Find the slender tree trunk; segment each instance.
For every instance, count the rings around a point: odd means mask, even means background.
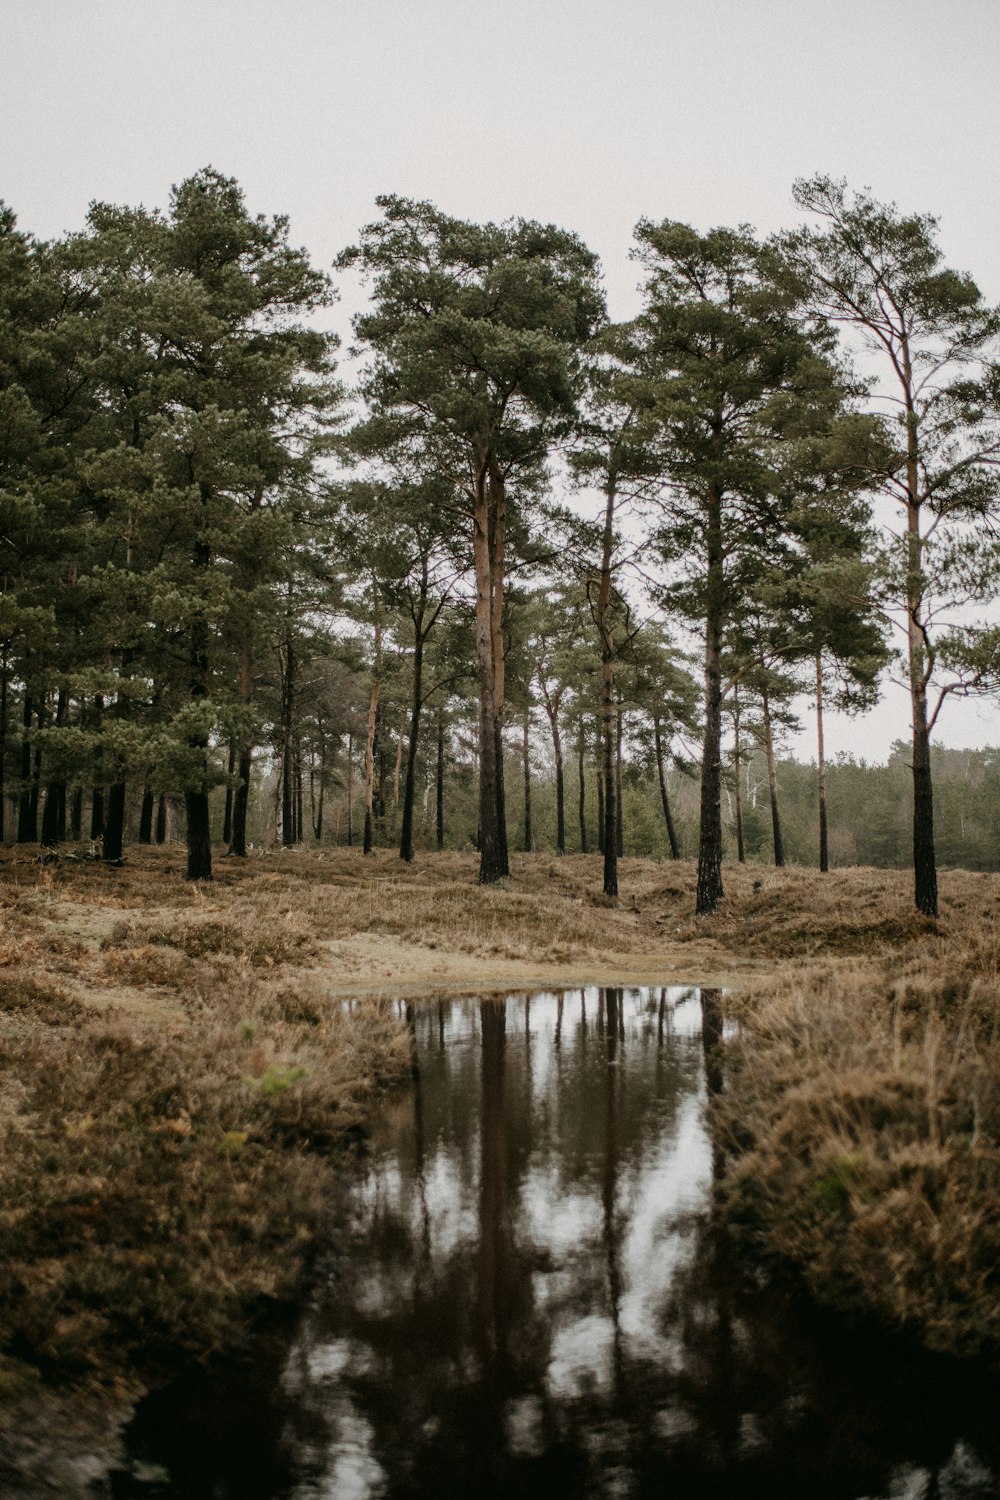
[[[103,783],[101,774],[103,759],[103,747],[100,739],[103,724],[104,704],[103,695],[97,694],[94,699],[93,722],[97,735],[97,741],[94,753],[94,783],[92,789],[90,829],[90,839],[96,841],[103,838],[105,830],[105,812]]]
[[[505,652],[503,634],[503,616],[506,540],[506,509],[505,486],[498,467],[493,463],[489,473],[490,508],[489,512],[491,641],[494,669],[494,696],[495,780],[497,811],[495,833],[502,877],[509,874],[509,865],[505,802],[505,774],[503,733],[505,705]]]
[[[699,850],[696,903],[696,915],[714,914],[723,895],[722,865],[721,775],[722,693],[722,637],[724,601],[722,530],[722,494],[713,484],[708,495],[706,537],[707,567],[705,649],[705,717],[701,775]]]
[[[285,665],[282,702],[282,768],[281,777],[282,799],[282,846],[289,847],[295,843],[295,817],[293,731],[295,697],[296,653],[290,634],[285,644]]]
[[[598,809],[597,836],[598,852],[603,854],[605,845],[605,812],[603,762],[603,752],[599,746],[600,759],[596,775]]]
[[[738,862],[742,864],[746,862],[742,809],[742,770],[741,717],[739,701],[738,684],[734,689],[734,761],[736,825]]]
[[[554,704],[554,710],[551,721],[555,765],[556,787],[557,841],[557,852],[564,855],[566,851],[564,768],[561,737],[558,721],[558,698]]]
[[[347,844],[350,848],[353,844],[353,735],[349,733],[348,738],[347,764],[346,797]]]
[[[29,690],[25,687],[22,716],[21,767],[21,785],[18,808],[18,843],[36,843],[38,838],[37,823],[37,802],[33,803],[31,795],[32,767],[32,748],[30,736],[34,706]]]
[[[227,771],[227,778],[223,832],[223,841],[228,847],[232,839],[234,792],[233,780],[237,762],[237,748],[235,740],[231,739],[229,745]]]
[[[819,867],[821,872],[825,873],[829,871],[827,798],[826,769],[824,739],[822,660],[822,652],[816,652],[816,700],[819,834]]]
[[[109,788],[106,829],[102,856],[105,862],[112,864],[122,864],[126,798],[126,784],[124,779],[119,779]]]
[[[314,836],[317,844],[321,843],[323,834],[325,784],[327,751],[327,739],[324,731],[321,741],[319,772],[319,789],[314,828]]]
[[[70,826],[70,834],[73,841],[80,841],[82,834],[83,806],[83,789],[79,785],[74,792],[71,809]]]
[[[498,742],[496,718],[496,682],[493,627],[493,573],[491,563],[491,526],[487,466],[485,461],[480,464],[473,516],[473,548],[476,586],[475,631],[479,712],[478,732],[479,750],[479,794],[478,811],[480,862],[479,879],[481,883],[494,883],[508,874],[504,835],[501,831],[499,814],[502,804],[502,791],[498,783]]]
[[[912,719],[913,835],[914,892],[916,908],[929,917],[938,915],[938,900],[933,815],[933,798],[927,696],[932,664],[924,617],[923,540],[920,523],[921,507],[918,420],[913,393],[914,383],[908,336],[904,335],[901,347],[902,371],[907,441],[906,485],[907,489],[907,607],[908,661]]]
[[[588,851],[588,840],[586,818],[585,744],[583,726],[581,721],[577,755],[578,779],[578,806],[581,852],[585,855]]]
[[[653,713],[654,741],[659,789],[671,855],[676,860],[681,856],[666,784],[661,727],[658,714]]]
[[[414,653],[409,736],[403,797],[402,822],[400,844],[400,858],[409,863],[413,858],[413,825],[416,790],[416,774],[419,732],[423,692],[423,651],[425,636],[423,626],[424,610],[421,602],[414,620]]]
[[[444,709],[440,708],[438,716],[437,733],[436,799],[436,846],[439,851],[444,849],[445,836],[444,813],[444,772],[445,752]]]
[[[140,812],[140,816],[137,842],[142,845],[150,845],[152,841],[154,802],[154,796],[152,790],[146,784],[143,794]]]
[[[236,857],[247,857],[247,825],[249,792],[252,768],[253,742],[248,732],[239,744],[237,763],[237,783],[233,793],[232,824],[228,847],[228,855]],[[248,646],[241,651],[238,678],[238,684],[241,701],[248,706],[252,702],[254,687],[254,662],[252,652]]]
[[[617,482],[617,471],[613,449],[609,456],[605,492],[605,509],[602,543],[602,557],[595,617],[601,648],[602,731],[603,831],[602,841],[604,858],[603,881],[604,894],[610,897],[618,896],[617,860],[618,856],[618,826],[615,766],[615,754],[617,722],[613,665],[615,646],[610,616],[613,530]]]
[[[533,848],[532,810],[531,799],[531,773],[529,747],[530,721],[530,711],[526,706],[522,728],[522,750],[524,797],[524,837],[523,846],[524,852],[529,853]]]
[[[777,794],[777,784],[769,694],[765,683],[762,690],[763,724],[773,834],[774,862],[776,867],[783,867],[785,863]]]
[[[620,689],[616,695],[615,753],[615,838],[617,855],[619,859],[623,857],[623,816],[622,769],[623,712]]]
[[[0,662],[0,846],[6,840],[6,776],[8,720],[9,662],[7,642],[5,642],[2,651],[2,662]]]
[[[65,804],[66,784],[64,779],[47,783],[42,819],[41,840],[43,847],[55,847],[60,839],[60,822],[62,822],[62,833],[65,833]],[[57,728],[65,727],[68,716],[68,694],[65,688],[58,689],[55,723]]]
[[[166,794],[161,793],[158,800],[156,817],[155,840],[157,845],[162,845],[166,842],[167,834],[167,820],[168,806]]]
[[[294,759],[295,791],[296,795],[295,808],[295,840],[297,844],[303,842],[304,819],[303,764],[301,742],[296,736]]]
[[[188,745],[197,757],[198,775],[194,785],[188,785],[185,790],[185,803],[187,831],[187,879],[192,880],[212,880],[211,836],[208,785],[208,734],[200,729],[189,737]],[[193,704],[199,704],[209,696],[209,633],[207,619],[197,617],[191,626],[191,672],[190,695]],[[195,575],[207,575],[211,558],[210,549],[204,541],[198,541],[194,551]],[[202,504],[207,506],[210,495],[209,487],[201,485]]]
[[[365,855],[371,854],[374,846],[374,799],[375,777],[375,735],[381,685],[381,681],[377,677],[372,687],[367,721],[367,728],[365,752],[365,815],[363,849]]]

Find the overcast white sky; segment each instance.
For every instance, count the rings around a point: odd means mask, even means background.
[[[385,191],[429,198],[451,213],[472,218],[536,217],[575,229],[602,257],[612,317],[635,310],[635,269],[627,258],[632,229],[639,216],[680,218],[700,227],[745,221],[766,232],[793,221],[792,179],[822,170],[941,219],[941,240],[951,264],[972,272],[988,297],[1000,301],[1000,214],[996,195],[1000,150],[1000,0],[432,0],[5,0],[0,17],[0,192],[27,229],[46,237],[81,226],[90,200],[165,206],[171,185],[208,163],[241,180],[252,211],[290,215],[292,236],[324,267],[374,214],[374,196]],[[897,700],[862,722],[836,725],[830,748],[883,759],[889,739],[906,731],[906,707]],[[937,738],[951,745],[1000,744],[997,710],[953,703],[943,714]],[[345,287],[344,315],[356,305],[356,291]]]

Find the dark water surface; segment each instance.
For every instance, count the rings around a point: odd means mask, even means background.
[[[412,1088],[390,1107],[373,1147],[368,1179],[358,1193],[353,1236],[292,1332],[261,1344],[253,1363],[232,1373],[190,1376],[142,1404],[128,1434],[134,1469],[115,1478],[115,1496],[162,1495],[181,1500],[331,1500],[474,1497],[766,1497],[770,1500],[953,1500],[1000,1495],[1000,1389],[997,1382],[957,1365],[922,1359],[745,1283],[710,1218],[713,1151],[704,1120],[708,1089],[720,1086],[718,994],[684,989],[593,990],[423,1005],[408,1012],[414,1045]]]

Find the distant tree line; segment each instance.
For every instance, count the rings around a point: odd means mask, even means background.
[[[461,813],[485,883],[507,875],[509,841],[531,850],[551,799],[555,848],[600,848],[606,894],[617,895],[617,859],[635,848],[642,777],[652,776],[658,848],[698,857],[696,911],[712,913],[723,893],[722,859],[761,852],[761,783],[772,858],[803,857],[799,777],[777,750],[794,701],[807,691],[816,703],[817,763],[810,795],[819,864],[869,857],[871,827],[853,829],[841,794],[851,768],[824,764],[823,711],[869,707],[893,658],[911,689],[909,836],[918,908],[937,911],[932,731],[947,698],[997,688],[998,628],[962,622],[995,590],[1000,322],[971,280],[942,266],[933,218],[907,215],[822,177],[795,188],[807,225],[765,242],[745,226],[700,233],[677,221],[641,222],[635,233],[644,307],[629,324],[608,323],[596,258],[573,233],[525,220],[479,226],[391,196],[337,264],[365,278],[371,302],[355,323],[362,372],[351,390],[336,377],[336,339],[320,327],[333,283],[289,242],[287,220],[250,215],[237,183],[208,168],[174,189],[167,212],[93,204],[83,231],[43,244],[0,213],[0,829],[23,845],[91,839],[96,856],[117,862],[130,835],[145,843],[183,829],[190,879],[211,878],[214,840],[244,858],[251,840],[397,842],[401,858],[444,843],[472,774],[476,816]],[[947,800],[942,853],[956,849]],[[865,769],[850,807],[881,771]]]

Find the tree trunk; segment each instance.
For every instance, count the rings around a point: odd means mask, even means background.
[[[94,702],[94,725],[98,738],[94,754],[95,777],[92,792],[90,829],[90,838],[94,841],[103,838],[105,827],[104,792],[100,774],[103,758],[103,749],[100,738],[103,718],[104,702],[102,694],[96,694]]]
[[[564,855],[566,851],[564,769],[562,746],[558,722],[558,699],[554,706],[554,711],[551,721],[555,766],[556,788],[557,842],[557,852]]]
[[[157,845],[162,845],[166,842],[167,834],[167,815],[168,807],[166,795],[161,793],[158,800],[156,817],[155,840]]]
[[[70,825],[70,835],[73,841],[80,841],[82,834],[83,804],[83,788],[78,786],[74,792],[71,808]]]
[[[290,637],[285,641],[285,664],[282,699],[282,734],[281,801],[282,847],[291,847],[295,841],[294,767],[293,760],[293,728],[296,662],[294,645]]]
[[[234,790],[232,808],[232,824],[227,853],[234,857],[247,857],[247,824],[249,793],[252,766],[253,742],[250,735],[246,734],[239,746],[237,761],[237,783]],[[251,650],[246,646],[241,652],[238,677],[238,683],[241,701],[248,706],[252,702],[254,686],[254,662]]]
[[[742,770],[741,747],[741,719],[737,686],[734,690],[734,764],[737,847],[738,861],[741,865],[746,862],[742,809]]]
[[[303,766],[301,742],[296,736],[294,760],[295,790],[296,794],[295,807],[295,843],[303,843],[304,817],[303,777],[302,771]]]
[[[505,803],[505,774],[503,734],[505,702],[505,651],[503,635],[503,614],[506,542],[506,509],[505,486],[498,467],[493,462],[489,472],[489,541],[491,638],[494,669],[494,694],[493,703],[495,748],[496,830],[497,847],[502,875],[509,875],[508,848]]]
[[[599,751],[600,759],[596,775],[598,809],[597,830],[598,853],[604,854],[605,838],[604,834],[605,826],[604,788],[603,763],[603,753],[599,744]]]
[[[530,713],[526,707],[523,722],[522,752],[523,762],[524,799],[524,837],[523,848],[525,853],[530,853],[533,848],[532,814],[531,799],[531,774],[529,750]]]
[[[323,840],[324,802],[326,767],[327,749],[327,739],[324,731],[321,741],[319,772],[319,792],[313,831],[317,845]]]
[[[195,752],[198,764],[198,774],[194,785],[185,787],[185,796],[187,847],[187,880],[212,880],[210,816],[208,786],[208,734],[199,728],[188,740],[189,747]],[[207,618],[195,618],[191,628],[191,670],[190,697],[194,705],[209,697],[209,634]],[[198,541],[194,550],[194,574],[207,574],[210,562],[210,549],[204,541]],[[210,494],[207,486],[201,485],[202,504],[207,505]]]
[[[377,677],[372,686],[368,713],[365,752],[365,813],[363,851],[365,855],[371,854],[374,846],[374,798],[375,776],[375,744],[376,726],[381,686],[381,681]]]
[[[36,843],[38,838],[37,825],[37,803],[33,804],[31,794],[32,764],[32,749],[30,735],[34,706],[30,693],[26,686],[24,696],[22,718],[21,765],[21,787],[19,797],[17,843]]]
[[[231,739],[229,745],[227,771],[227,778],[223,832],[223,842],[229,847],[232,837],[234,793],[233,779],[236,768],[237,750],[235,740]]]
[[[769,694],[765,683],[762,690],[763,724],[773,834],[774,862],[776,867],[781,868],[785,863],[777,794],[776,770]]]
[[[107,810],[107,820],[102,855],[104,862],[121,865],[123,850],[126,795],[126,782],[120,778],[110,787]]]
[[[602,557],[595,617],[601,647],[602,733],[603,764],[602,768],[603,794],[603,892],[610,897],[617,897],[618,820],[615,769],[616,721],[615,690],[613,667],[615,648],[610,617],[611,589],[611,568],[617,472],[613,450],[609,457],[605,490],[605,510],[602,543]]]
[[[675,860],[680,857],[679,845],[671,810],[665,776],[664,759],[660,721],[659,715],[653,714],[654,740],[658,780],[662,808],[664,816],[671,856]]]
[[[423,651],[425,636],[423,629],[423,608],[421,604],[414,621],[414,654],[409,739],[407,750],[406,771],[405,775],[400,846],[400,858],[409,863],[413,858],[413,825],[416,789],[416,773],[419,729],[422,706]]]
[[[914,895],[917,909],[926,915],[938,916],[938,900],[933,817],[933,799],[927,700],[927,693],[933,662],[929,651],[924,616],[923,539],[920,528],[921,494],[920,490],[918,422],[913,393],[913,372],[908,338],[904,335],[901,348],[907,443],[906,485],[907,489],[907,606],[908,662],[912,717],[913,835]]]
[[[0,667],[0,846],[6,840],[6,778],[8,714],[9,668],[8,647],[4,642]]]
[[[496,694],[497,690],[494,652],[493,603],[494,584],[491,557],[491,524],[486,462],[479,465],[473,516],[473,546],[476,591],[475,614],[475,634],[478,696],[479,790],[478,812],[480,860],[479,881],[492,884],[508,874],[505,834],[501,831],[500,814],[503,802],[502,786],[499,782]]]
[[[353,844],[353,735],[349,732],[348,737],[347,762],[346,799],[347,844],[350,848]]]
[[[722,537],[722,494],[713,484],[708,495],[706,536],[707,568],[705,646],[705,717],[701,777],[699,848],[696,902],[696,915],[714,914],[723,895],[722,867],[721,774],[722,641],[724,590]]]
[[[445,832],[444,819],[444,769],[445,751],[444,712],[443,707],[439,712],[437,730],[436,800],[436,846],[439,851],[444,849]]]
[[[619,859],[623,857],[623,816],[622,769],[623,710],[620,689],[616,693],[615,760],[615,838],[617,855]]]
[[[149,846],[152,842],[152,837],[154,802],[154,795],[148,785],[144,789],[141,806],[137,843]]]
[[[816,702],[819,831],[819,869],[826,874],[829,870],[827,798],[823,708],[822,652],[816,652]]]
[[[577,756],[578,776],[578,806],[581,852],[585,855],[588,851],[588,844],[585,797],[586,790],[585,773],[585,747],[583,727],[581,722]]]
[[[66,784],[64,778],[47,784],[42,820],[41,841],[43,847],[55,847],[65,832],[65,810]],[[68,695],[65,687],[58,690],[55,723],[57,728],[65,726],[68,716]]]

